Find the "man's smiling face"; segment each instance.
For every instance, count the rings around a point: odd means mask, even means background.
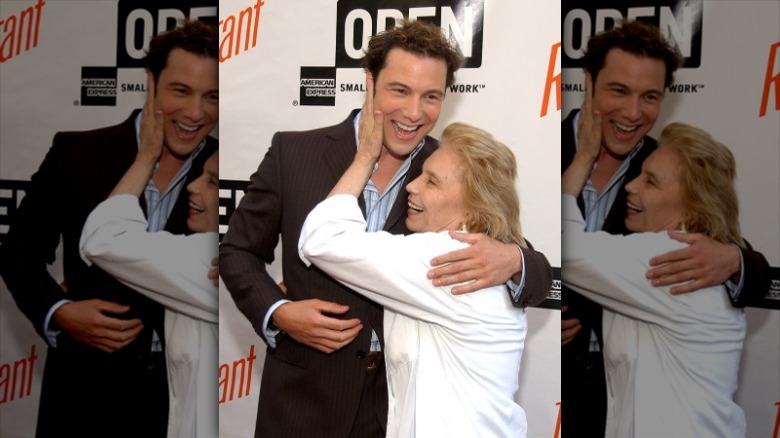
[[[398,158],[405,158],[433,128],[439,118],[445,93],[447,68],[444,60],[416,55],[399,48],[394,48],[387,53],[385,64],[375,79],[374,108],[384,114],[383,143],[387,152]]]

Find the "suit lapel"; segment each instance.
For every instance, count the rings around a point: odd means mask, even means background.
[[[321,158],[325,161],[330,173],[330,185],[329,190],[336,184],[354,159],[357,148],[356,137],[354,127],[354,119],[360,110],[354,109],[350,114],[343,122],[333,127],[330,131],[326,133],[326,137],[331,143],[327,148],[323,148],[323,153]],[[365,201],[362,193],[358,198],[359,206],[365,216]]]
[[[129,118],[116,127],[116,133],[111,135],[116,141],[114,150],[106,156],[110,164],[111,174],[115,176],[116,182],[107,190],[110,192],[134,161],[138,151],[137,135],[135,125],[136,118],[141,111],[140,109],[136,109],[131,114]],[[140,200],[140,204],[145,216],[147,208],[145,197],[141,195]]]

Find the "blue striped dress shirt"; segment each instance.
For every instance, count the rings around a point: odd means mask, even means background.
[[[144,195],[147,207],[147,220],[148,224],[147,229],[148,232],[156,232],[164,229],[168,218],[185,184],[187,175],[192,166],[193,159],[200,153],[206,143],[205,138],[195,149],[184,162],[179,170],[163,192],[161,193],[151,178],[144,190]],[[159,336],[156,331],[153,330],[152,351],[162,351],[162,347]],[[135,123],[137,139],[137,143],[140,149],[140,122],[143,115],[143,110],[136,118]],[[157,171],[158,164],[155,164],[154,171]]]
[[[383,229],[391,209],[397,198],[400,191],[403,186],[403,182],[410,167],[412,159],[417,155],[419,151],[424,145],[425,139],[423,139],[412,152],[404,161],[387,186],[384,193],[379,193],[378,189],[370,179],[364,188],[363,193],[366,209],[365,213],[367,224],[366,231],[373,232],[379,231]],[[381,351],[381,345],[377,334],[372,329],[371,351]],[[356,137],[356,143],[359,144],[358,134],[359,130],[359,123],[362,113],[362,109],[356,116],[354,120],[354,129]]]
[[[601,230],[608,214],[616,198],[622,189],[626,173],[631,163],[632,158],[638,153],[644,143],[643,138],[632,150],[613,175],[600,194],[589,178],[586,182],[581,192],[584,203],[584,207],[585,231],[590,232]],[[591,329],[590,336],[590,351],[600,351],[598,340],[594,332]],[[575,142],[575,148],[579,147],[577,140],[578,123],[581,112],[578,112],[574,118],[573,123]]]

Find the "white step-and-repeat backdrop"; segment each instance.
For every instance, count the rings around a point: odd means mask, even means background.
[[[666,92],[659,119],[650,134],[657,138],[664,126],[676,120],[705,129],[734,152],[737,164],[737,185],[740,204],[740,220],[744,236],[756,249],[764,254],[773,270],[773,283],[762,304],[765,308],[746,309],[748,328],[741,362],[736,399],[747,415],[747,437],[778,437],[780,430],[780,201],[780,46],[780,1],[638,0],[625,1],[607,0],[588,2],[564,0],[562,4],[562,30],[563,118],[573,109],[579,107],[583,98],[584,76],[577,63],[590,35],[602,29],[611,28],[620,17],[638,18],[658,25],[666,35],[675,41],[684,58],[684,66],[676,73],[675,82]]]
[[[353,109],[361,106],[364,99],[364,74],[358,63],[366,40],[387,25],[384,17],[410,16],[433,21],[458,41],[467,63],[457,74],[455,85],[448,90],[441,116],[433,135],[437,137],[448,123],[460,120],[486,129],[514,150],[518,159],[522,228],[535,247],[545,253],[553,266],[560,266],[560,99],[560,6],[559,2],[474,0],[300,0],[294,2],[278,0],[232,0],[219,2],[222,39],[220,71],[221,104],[220,151],[220,174],[224,211],[223,225],[243,194],[243,189],[265,154],[275,131],[310,129],[339,123]],[[266,346],[239,311],[223,286],[220,291],[220,428],[222,437],[252,437]],[[521,389],[517,398],[528,414],[528,437],[558,437],[560,389],[560,304],[554,289],[544,308],[529,309],[529,331],[520,374]],[[328,84],[316,93],[307,93],[301,79],[313,77],[329,79]],[[272,276],[281,281],[280,267],[272,266]]]

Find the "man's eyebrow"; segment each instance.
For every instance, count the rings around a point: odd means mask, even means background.
[[[169,88],[175,88],[182,87],[187,89],[188,90],[193,90],[193,88],[189,85],[183,82],[175,81],[168,83],[165,86]],[[219,94],[219,88],[215,88],[210,90],[203,94]]]
[[[621,82],[617,81],[606,82],[606,86],[618,87],[630,90],[632,90],[632,88],[625,84]],[[641,94],[656,93],[663,95],[663,89],[659,90],[660,89],[650,88],[652,89],[643,90]]]
[[[412,88],[411,87],[401,82],[396,81],[392,81],[387,83],[387,85],[391,87],[400,87],[406,90],[410,90]],[[440,89],[435,88],[424,91],[422,94],[435,94],[440,95],[440,96],[445,94],[445,91]]]
[[[617,86],[625,88],[629,88],[627,85],[621,82],[617,81],[612,81],[608,82],[604,85],[611,86]]]
[[[166,85],[166,86],[171,87],[183,87],[189,89],[193,88],[192,87],[185,83],[177,81],[174,81],[167,84]]]
[[[399,87],[407,89],[410,89],[410,87],[406,84],[402,82],[396,81],[391,81],[387,83],[388,86],[393,87]]]

